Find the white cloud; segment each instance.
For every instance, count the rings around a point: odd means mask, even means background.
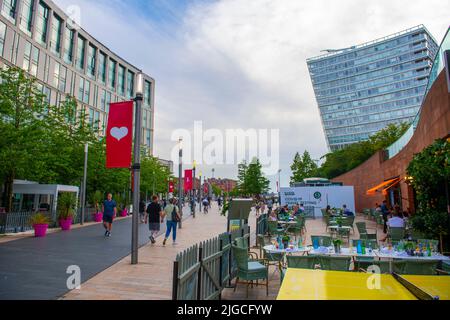
[[[301,1],[297,0],[232,0],[208,2],[193,2],[186,12],[177,12],[176,6],[165,6],[171,16],[170,23],[155,22],[139,10],[143,7],[130,7],[135,1],[96,1],[80,0],[75,2],[82,7],[82,26],[109,47],[156,79],[155,151],[159,156],[168,158],[173,145],[170,141],[171,132],[178,128],[192,129],[194,120],[203,120],[205,128],[279,128],[281,140],[281,166],[283,170],[282,184],[287,185],[290,173],[289,166],[296,151],[309,150],[315,159],[327,152],[318,110],[307,70],[306,59],[319,54],[321,50],[329,48],[341,48],[376,39],[419,24],[425,24],[439,42],[448,26],[449,1],[436,0],[423,1],[391,0],[366,1],[356,0]],[[236,176],[236,167],[216,168],[216,176]],[[74,2],[73,0],[55,0],[63,9]]]

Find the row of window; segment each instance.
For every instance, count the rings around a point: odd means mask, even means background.
[[[313,87],[318,90],[337,87],[350,84],[357,83],[377,78],[381,78],[391,74],[398,73],[402,73],[412,69],[430,68],[432,63],[428,60],[422,60],[419,64],[414,60],[408,62],[384,68],[361,74],[336,80],[319,83],[315,83],[313,79]]]
[[[359,125],[355,125],[342,128],[330,129],[325,130],[328,137],[333,138],[340,136],[362,133],[366,133],[375,132],[379,131],[384,128],[389,124],[395,122],[399,123],[406,122],[410,123],[414,118],[413,116],[408,118],[401,118],[397,119],[393,118],[378,122],[367,123]],[[331,139],[330,142],[331,145]],[[335,143],[337,142],[332,142]]]
[[[412,88],[405,90],[396,92],[358,100],[320,107],[322,114],[327,113],[334,112],[340,110],[344,110],[351,109],[359,107],[366,106],[398,99],[415,96],[423,96],[425,92],[426,86],[421,86],[419,87]]]
[[[323,120],[330,120],[334,119],[345,118],[359,115],[376,113],[385,112],[402,108],[409,106],[421,105],[419,104],[422,102],[423,96],[417,96],[411,98],[401,99],[396,101],[392,101],[385,103],[367,106],[339,112],[334,112],[326,114],[322,114]]]
[[[320,68],[320,70],[314,69],[311,70],[311,73],[315,75],[326,74],[332,72],[336,72],[342,70],[375,62],[379,60],[390,58],[390,57],[399,55],[405,52],[411,52],[420,51],[424,49],[428,49],[428,46],[426,42],[421,42],[418,44],[412,43],[405,45],[372,55],[353,60],[350,60],[346,62],[325,67],[326,68]]]
[[[427,85],[428,81],[428,77],[424,77],[420,79],[413,79],[396,82],[389,85],[373,88],[366,90],[362,90],[342,95],[337,96],[333,96],[325,98],[317,98],[319,106],[338,103],[351,100],[358,99],[366,98],[371,96],[380,95],[393,92],[394,91],[402,90],[423,85]]]
[[[34,31],[34,39],[39,43],[45,47],[49,40],[49,47],[51,52],[64,60],[68,64],[75,64],[75,66],[80,72],[84,72],[91,79],[96,79],[107,86],[110,90],[115,91],[120,95],[130,99],[134,96],[134,82],[135,74],[118,63],[99,50],[81,35],[77,36],[75,30],[71,29],[67,24],[64,28],[64,20],[56,14],[51,17],[51,13],[50,9],[43,1],[35,0],[24,0],[20,14],[20,29],[31,36],[32,29],[33,9],[33,5],[34,1],[39,1],[37,5],[36,19]],[[16,18],[17,0],[3,0],[2,14],[14,22]],[[149,107],[151,100],[151,85],[147,80],[145,86],[149,90],[144,93],[144,103]],[[76,50],[76,61],[74,61],[74,51]],[[64,32],[64,40],[62,44],[62,36]],[[97,66],[97,54],[98,56],[98,69]],[[0,49],[3,49],[3,42]],[[77,45],[75,50],[75,42]],[[85,55],[87,50],[87,58]],[[49,29],[50,20],[51,24]]]
[[[324,97],[332,95],[345,94],[343,93],[359,90],[366,89],[383,85],[396,82],[407,79],[423,77],[428,77],[430,70],[427,66],[427,68],[414,69],[407,71],[399,73],[394,73],[387,75],[383,77],[363,82],[356,82],[352,84],[345,85],[331,89],[316,90],[316,97]]]
[[[420,105],[418,105],[398,110],[392,110],[387,112],[351,117],[345,119],[341,119],[329,121],[324,121],[324,125],[326,129],[336,129],[343,126],[349,126],[358,125],[370,122],[376,121],[393,119],[400,118],[409,118],[415,116],[418,112],[420,108]]]
[[[312,68],[319,68],[323,67],[344,61],[353,59],[386,50],[391,49],[403,44],[413,41],[417,41],[428,40],[432,46],[437,46],[424,30],[416,33],[398,37],[388,41],[378,43],[368,47],[349,51],[349,52],[331,57],[325,57],[318,60],[309,62]]]
[[[402,63],[411,61],[415,61],[419,62],[423,59],[430,58],[430,54],[428,50],[424,50],[419,53],[411,52],[398,56],[386,59],[362,66],[352,68],[337,72],[330,73],[318,76],[311,74],[311,76],[315,84],[326,81],[333,80],[372,71],[384,68]]]

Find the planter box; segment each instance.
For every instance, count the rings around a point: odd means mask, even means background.
[[[63,231],[69,231],[71,228],[73,221],[72,217],[67,219],[61,219],[59,222],[60,226]]]
[[[35,224],[37,225],[33,225],[33,226],[35,233],[35,237],[45,237],[48,229],[49,224]]]
[[[96,222],[102,222],[103,218],[103,214],[104,213],[101,212],[93,214],[94,220]]]

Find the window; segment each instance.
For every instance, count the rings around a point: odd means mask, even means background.
[[[67,68],[64,66],[58,63],[55,64],[54,79],[54,86],[60,91],[65,92],[66,84]]]
[[[134,95],[134,73],[130,71],[128,71],[127,78],[127,96],[128,98],[132,98]]]
[[[87,73],[91,78],[95,78],[96,59],[96,56],[97,48],[91,45],[89,45],[88,50],[87,72]]]
[[[0,56],[3,56],[4,46],[5,39],[6,33],[6,25],[2,22],[0,20]]]
[[[146,106],[150,106],[151,104],[151,83],[147,81],[145,81],[145,86],[144,99],[144,103]]]
[[[56,62],[55,64],[54,73],[53,84],[55,88],[57,88],[59,87],[60,73],[60,64]]]
[[[14,21],[15,19],[16,12],[17,0],[4,0],[3,3],[2,11],[3,15],[10,19]]]
[[[106,111],[109,115],[109,110],[110,104],[112,101],[112,96],[111,92],[107,92],[106,97]]]
[[[85,52],[86,40],[80,36],[79,35],[78,40],[77,57],[77,61],[76,65],[79,70],[84,70],[85,54]]]
[[[109,77],[108,82],[109,86],[111,89],[115,89],[116,81],[115,77],[116,73],[116,67],[117,63],[113,60],[109,60]]]
[[[84,95],[84,82],[85,82],[84,78],[80,78],[79,84],[79,88],[78,99],[81,101],[83,101]]]
[[[38,6],[38,7],[35,30],[35,40],[43,44],[45,44],[47,40],[47,31],[49,15],[49,10],[47,6],[42,2],[40,2]]]
[[[65,92],[66,88],[67,70],[67,69],[65,66],[61,65],[60,68],[60,74],[58,90],[64,92]]]
[[[21,16],[20,21],[20,29],[26,33],[30,35],[31,34],[32,26],[33,6],[33,0],[23,0]]]
[[[43,93],[46,97],[46,101],[48,105],[49,104],[51,103],[51,89],[45,86],[43,88]]]
[[[36,76],[39,62],[39,50],[37,47],[33,46],[32,49],[31,60],[31,64],[30,71],[29,71],[31,75]]]
[[[94,85],[94,100],[93,104],[95,108],[98,108],[98,86],[96,85]]]
[[[64,54],[64,61],[67,63],[72,63],[73,61],[73,52],[74,40],[75,32],[67,27],[66,26],[65,30],[64,49],[65,47]]]
[[[150,130],[146,130],[146,144],[149,148],[151,145],[151,132]]]
[[[94,110],[91,108],[89,108],[89,123],[90,127],[93,127],[94,121]]]
[[[62,20],[56,15],[54,15],[54,16],[51,33],[51,39],[50,43],[51,51],[56,54],[60,54],[61,48],[61,40],[62,24]]]
[[[100,102],[100,109],[103,111],[107,110],[106,109],[106,103],[107,95],[106,90],[102,89],[101,93]]]
[[[148,111],[146,110],[144,110],[142,111],[143,115],[143,120],[142,127],[146,128],[147,127]]]
[[[84,103],[89,104],[90,102],[90,81],[86,80],[85,79],[84,96],[83,101]]]
[[[103,82],[101,83],[106,83],[106,55],[100,52],[99,56],[99,60],[98,77],[99,81]]]
[[[32,47],[31,43],[27,41],[25,44],[24,55],[23,66],[22,68],[26,71],[28,72],[30,68],[31,57],[31,53]]]
[[[119,65],[118,74],[118,93],[119,95],[124,96],[125,94],[125,67]]]
[[[94,111],[94,117],[93,128],[97,133],[100,127],[100,113],[98,111]]]

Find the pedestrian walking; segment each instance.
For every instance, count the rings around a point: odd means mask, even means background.
[[[169,203],[164,210],[164,215],[166,219],[167,228],[164,241],[163,240],[163,245],[166,245],[166,243],[171,233],[172,233],[173,244],[175,245],[176,243],[177,231],[177,225],[180,220],[181,222],[181,218],[178,207],[174,204],[174,200],[172,197],[170,200],[169,198]]]
[[[152,198],[152,201],[147,208],[147,212],[149,227],[150,235],[149,239],[150,239],[152,244],[155,244],[156,242],[155,238],[158,234],[160,230],[160,224],[164,222],[163,215],[164,217],[163,211],[160,204],[158,200],[158,196],[154,195]]]
[[[102,206],[103,216],[103,225],[106,231],[105,232],[105,237],[111,237],[111,233],[112,229],[113,221],[117,214],[117,203],[112,198],[112,194],[108,192],[107,199],[103,202]]]

